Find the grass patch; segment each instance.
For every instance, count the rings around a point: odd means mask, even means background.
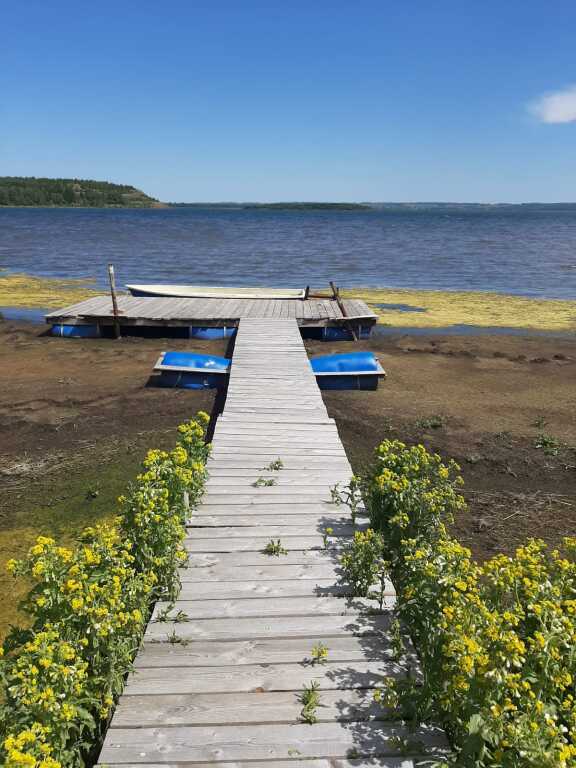
[[[445,419],[442,415],[436,414],[429,417],[418,419],[415,423],[415,427],[419,429],[439,429],[445,427]]]
[[[559,440],[553,436],[542,432],[534,439],[534,447],[543,451],[547,456],[558,456],[563,446]]]

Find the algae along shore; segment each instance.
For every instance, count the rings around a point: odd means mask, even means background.
[[[83,280],[60,279],[40,277],[27,274],[9,273],[0,269],[0,307],[28,309],[54,309],[79,302],[103,292],[95,289],[95,281],[89,279]]]
[[[454,326],[568,333],[576,333],[576,300],[540,299],[491,292],[471,291],[465,292],[377,288],[343,288],[340,293],[343,297],[363,299],[378,316],[378,324],[392,328],[437,329],[449,329]],[[0,269],[0,308],[24,308],[57,309],[106,292],[90,277],[80,280],[41,277],[22,273],[12,273]],[[327,298],[331,295],[323,291]]]
[[[576,332],[576,301],[551,299],[540,299],[482,291],[466,292],[398,289],[351,289],[342,291],[342,296],[363,299],[378,316],[378,323],[394,327],[402,326],[416,328],[448,328],[452,326],[467,326],[483,328],[503,328],[563,332]]]

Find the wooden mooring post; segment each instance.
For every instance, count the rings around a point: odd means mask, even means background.
[[[113,318],[114,334],[117,339],[121,336],[119,312],[118,307],[115,282],[114,264],[108,263],[108,272],[113,312]]]
[[[347,312],[345,306],[340,298],[339,289],[332,280],[329,284],[333,293],[333,298],[337,303],[340,310],[342,314],[343,318],[347,318]],[[359,336],[352,322],[344,323],[344,324],[350,331],[353,337],[354,341],[359,341]]]

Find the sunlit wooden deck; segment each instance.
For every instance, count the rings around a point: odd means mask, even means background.
[[[337,301],[329,298],[287,299],[259,299],[136,297],[121,295],[117,297],[120,320],[123,325],[148,326],[166,325],[175,326],[237,326],[241,319],[255,318],[296,320],[300,326],[314,326],[335,325],[353,321],[357,324],[372,325],[378,318],[362,300],[342,299],[345,315]],[[46,321],[50,323],[111,325],[114,321],[112,303],[109,296],[97,296],[46,315]]]

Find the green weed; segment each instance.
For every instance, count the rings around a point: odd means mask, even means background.
[[[287,555],[288,551],[282,546],[280,539],[275,540],[271,539],[266,546],[263,551],[263,553],[268,555],[277,557],[281,555]]]
[[[418,419],[415,423],[415,427],[419,429],[439,429],[445,427],[445,419],[442,415],[436,414],[429,417],[425,418]]]
[[[560,452],[562,445],[560,441],[551,435],[541,432],[535,439],[533,444],[534,448],[542,450],[547,456],[557,456]]]
[[[303,706],[300,715],[300,719],[307,724],[314,724],[318,722],[316,711],[320,703],[320,696],[319,691],[320,685],[319,681],[313,681],[308,685],[304,684],[300,699]]]
[[[252,483],[252,487],[269,487],[273,486],[277,484],[276,478],[270,478],[258,477],[256,481]]]

